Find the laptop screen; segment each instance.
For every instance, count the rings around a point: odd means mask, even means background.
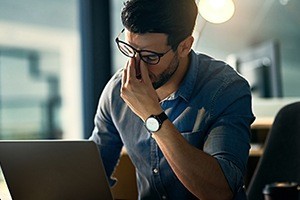
[[[112,199],[112,195],[108,183],[98,149],[96,145],[93,141],[82,140],[78,141],[57,140],[27,141],[0,141],[0,164],[12,199],[17,200],[31,199],[32,200],[45,200],[70,199],[74,200],[79,199],[103,199],[107,200]]]

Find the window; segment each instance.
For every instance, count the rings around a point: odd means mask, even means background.
[[[59,71],[58,56],[54,53],[45,53],[32,51],[28,50],[0,48],[0,127],[1,139],[36,138],[61,138],[62,134],[61,125],[59,120],[61,107],[61,97],[59,93]]]
[[[0,139],[28,139],[51,138],[69,138],[74,139],[83,137],[81,95],[80,39],[78,27],[78,0],[47,0],[41,1],[37,0],[19,1],[1,0],[0,13],[0,29],[2,30],[0,36]]]

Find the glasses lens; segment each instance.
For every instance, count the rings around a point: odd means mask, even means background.
[[[121,52],[125,55],[129,57],[134,57],[135,53],[135,52],[133,48],[127,44],[120,41],[118,42],[118,46]]]
[[[136,50],[128,44],[122,41],[118,40],[116,40],[119,50],[126,56],[131,58],[135,57],[136,53],[138,53],[140,57],[144,62],[149,64],[154,65],[158,63],[159,63],[160,59],[160,55],[154,52],[145,50],[138,51]]]
[[[145,51],[141,51],[140,53],[141,59],[145,62],[149,64],[156,64],[159,62],[159,58],[160,59],[158,55],[150,52]]]

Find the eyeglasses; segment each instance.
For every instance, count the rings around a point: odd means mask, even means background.
[[[155,65],[159,63],[160,62],[160,58],[162,57],[169,52],[172,48],[171,48],[167,51],[163,53],[158,53],[153,51],[147,50],[138,50],[130,45],[119,39],[120,35],[124,32],[125,29],[123,29],[115,40],[119,49],[124,55],[128,57],[133,58],[135,57],[137,53],[144,62],[150,65]]]

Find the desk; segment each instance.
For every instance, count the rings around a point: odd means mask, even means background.
[[[122,150],[120,159],[115,171],[114,172],[113,177],[117,178],[118,181],[117,181],[116,185],[112,188],[111,189],[114,199],[118,199],[135,200],[138,198],[137,184],[136,181],[135,169],[124,147]]]
[[[259,117],[261,118],[257,118],[251,126],[251,129],[270,129],[273,123],[274,119],[274,117]]]
[[[263,153],[264,149],[263,149],[265,141],[270,130],[272,126],[274,119],[273,117],[266,117],[262,118],[257,118],[251,126],[251,131],[252,135],[251,142],[250,156],[256,156],[254,157],[261,156]]]
[[[251,179],[256,168],[260,158],[263,154],[264,150],[264,145],[269,132],[272,126],[274,119],[274,117],[258,117],[251,126],[251,131],[252,135],[251,140],[251,148],[249,153],[249,157],[247,165],[247,171],[245,176],[245,180],[246,188],[251,180]]]

